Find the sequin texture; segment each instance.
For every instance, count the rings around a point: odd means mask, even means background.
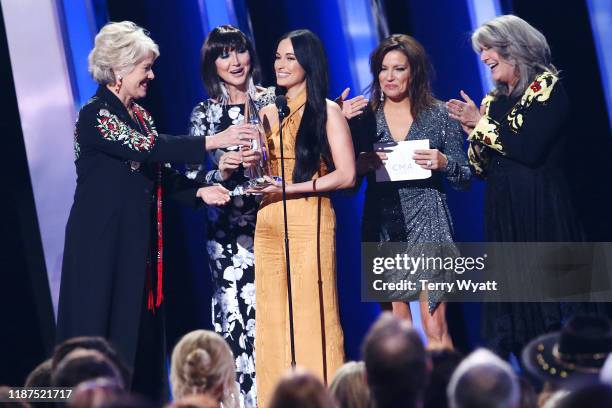
[[[364,241],[383,243],[390,242],[399,242],[406,243],[406,253],[410,256],[452,256],[458,252],[453,244],[453,225],[444,190],[444,177],[454,189],[464,190],[470,186],[471,173],[463,146],[462,132],[459,123],[450,118],[446,109],[442,103],[438,102],[432,107],[422,112],[413,123],[405,140],[417,140],[428,139],[432,149],[438,149],[448,157],[448,166],[442,171],[433,171],[430,178],[423,180],[377,183],[372,176],[368,177],[363,220],[363,235]],[[394,271],[392,280],[409,279],[414,282],[425,279],[431,282],[449,282],[454,280],[453,272],[433,269],[420,270],[409,276],[407,271]],[[376,111],[376,137],[372,142],[382,142],[393,141],[382,107]],[[427,291],[429,313],[433,312],[444,296],[445,291]],[[418,298],[420,291],[420,284],[415,291],[402,291],[397,293],[397,300],[410,300]],[[428,245],[441,243],[450,245]]]

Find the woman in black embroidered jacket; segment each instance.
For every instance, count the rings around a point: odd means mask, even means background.
[[[576,221],[563,171],[568,135],[563,125],[569,114],[569,101],[556,69],[551,63],[550,50],[545,37],[525,21],[511,14],[493,19],[473,32],[472,43],[482,60],[490,69],[496,88],[483,99],[480,110],[463,91],[463,101],[452,99],[447,104],[451,116],[460,121],[470,143],[468,156],[475,173],[486,179],[484,212],[486,240],[492,242],[547,242],[576,241],[582,238],[581,228]],[[584,304],[542,303],[517,303],[486,303],[483,307],[483,332],[489,347],[503,355],[515,354],[519,357],[523,345],[532,338],[557,328],[564,319],[575,313],[587,310]]]
[[[249,126],[235,127],[217,135],[206,137],[169,137],[158,133],[149,113],[133,101],[146,95],[148,83],[154,78],[152,65],[159,53],[157,45],[146,35],[143,29],[130,22],[107,24],[95,38],[95,47],[89,55],[89,70],[100,86],[95,95],[79,112],[74,139],[77,179],[74,201],[67,224],[58,317],[57,337],[59,341],[75,336],[92,335],[108,338],[129,367],[136,368],[131,387],[157,398],[164,385],[164,348],[161,316],[163,268],[162,198],[173,197],[192,204],[204,202],[215,205],[225,204],[229,199],[228,191],[220,186],[204,187],[168,169],[162,163],[175,161],[201,162],[205,155],[205,150],[249,141],[255,134]]]

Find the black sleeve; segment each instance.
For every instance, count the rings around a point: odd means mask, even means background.
[[[196,163],[203,162],[205,155],[205,137],[177,136],[171,136],[160,134],[155,137],[143,134],[135,130],[108,110],[93,104],[83,108],[80,112],[76,127],[76,136],[81,152],[89,150],[96,150],[121,159],[142,162],[177,162]]]
[[[204,185],[189,179],[177,171],[163,165],[162,170],[162,186],[164,193],[167,197],[190,207],[199,208],[204,205],[202,199],[196,196],[197,190]]]
[[[353,142],[356,156],[363,152],[368,152],[373,150],[373,141],[376,135],[376,121],[375,116],[370,106],[366,106],[363,113],[349,120],[348,122]]]
[[[537,165],[550,149],[559,133],[569,112],[569,100],[562,84],[558,80],[554,85],[547,98],[535,98],[526,108],[516,107],[509,116],[499,123],[487,115],[483,116],[470,136],[469,140],[478,142],[482,145],[495,150],[510,158],[529,166]]]
[[[466,190],[470,187],[472,175],[466,154],[464,150],[464,140],[459,122],[454,120],[449,117],[445,110],[444,137],[444,144],[442,153],[446,155],[448,162],[447,167],[441,172],[445,174],[452,187],[458,190]]]

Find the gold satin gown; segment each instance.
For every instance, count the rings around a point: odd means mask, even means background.
[[[335,239],[335,215],[330,198],[327,194],[287,195],[288,232],[289,236],[296,361],[297,366],[305,368],[319,376],[321,380],[330,381],[336,371],[344,362],[344,344],[343,333],[340,323],[336,284]],[[256,316],[256,358],[258,407],[268,407],[275,387],[283,373],[291,368],[287,283],[284,243],[284,230],[282,194],[267,194],[258,210],[255,237],[255,276],[257,311]],[[286,179],[290,182],[295,162],[295,141],[306,99],[305,92],[289,101],[290,114],[283,122],[283,135]],[[278,125],[267,136],[270,171],[273,175],[281,175]],[[325,167],[322,163],[319,174],[325,174]],[[322,283],[319,288],[319,276]]]

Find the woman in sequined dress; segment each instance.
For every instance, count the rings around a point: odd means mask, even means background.
[[[236,371],[242,399],[247,407],[256,407],[254,339],[255,333],[255,300],[253,244],[258,198],[253,195],[234,196],[228,206],[221,208],[208,207],[207,249],[214,288],[212,306],[214,330],[228,342],[236,359]],[[241,31],[229,25],[216,27],[209,33],[202,50],[202,74],[205,86],[210,99],[197,104],[193,110],[190,122],[190,134],[194,136],[203,135],[212,135],[245,122],[245,106],[250,98],[253,103],[249,105],[258,109],[274,101],[274,88],[266,89],[255,87],[254,82],[258,75],[258,67],[252,45]],[[207,153],[212,167],[207,172],[203,166],[191,167],[186,176],[209,183],[220,183],[230,191],[247,180],[243,164],[259,158],[235,145],[225,148],[212,150]]]
[[[357,154],[357,174],[367,178],[361,241],[378,243],[397,242],[407,243],[406,253],[410,256],[420,256],[424,251],[428,257],[454,255],[452,219],[446,201],[443,185],[444,178],[455,188],[464,189],[469,186],[471,174],[463,147],[460,124],[450,118],[444,105],[432,96],[429,80],[429,63],[423,47],[412,37],[405,35],[392,35],[383,41],[371,54],[370,63],[372,76],[370,109],[350,121]],[[376,182],[374,171],[384,164],[386,154],[374,151],[374,143],[429,139],[430,149],[416,150],[413,159],[422,167],[432,171],[432,177],[422,180],[387,182]],[[419,297],[421,301],[421,315],[430,348],[452,347],[452,341],[448,332],[445,315],[444,291],[421,292],[419,284],[416,291],[403,291],[392,295],[399,301],[391,303],[394,314],[412,320],[410,309],[404,301]],[[432,269],[418,271],[409,278],[413,283],[425,278],[431,282],[447,282],[453,279],[449,272]],[[396,279],[408,279],[405,272],[394,272]]]

